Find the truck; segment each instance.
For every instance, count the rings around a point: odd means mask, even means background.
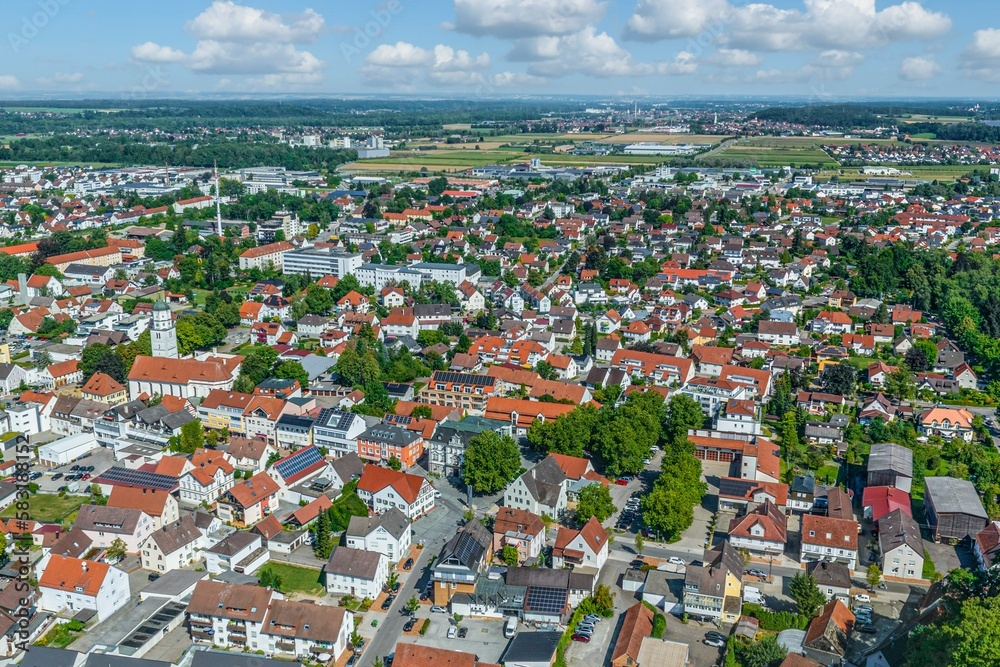
[[[504,637],[509,639],[514,637],[516,633],[518,620],[516,616],[510,616],[505,623],[504,627],[503,632]]]
[[[744,602],[761,605],[765,604],[765,599],[759,588],[750,586],[744,586],[743,598]]]

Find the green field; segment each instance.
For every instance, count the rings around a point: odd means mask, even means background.
[[[32,520],[49,523],[58,523],[79,509],[88,500],[82,496],[68,495],[61,497],[55,494],[36,494],[28,499],[29,506],[28,513]],[[11,518],[15,516],[17,511],[15,506],[10,506],[1,513],[0,517]]]
[[[879,166],[893,166],[901,171],[898,177],[904,179],[933,180],[941,180],[950,181],[961,177],[973,170],[976,166],[970,165],[943,165],[911,166],[881,165]],[[862,174],[859,168],[851,167],[840,169],[829,169],[821,172],[819,177],[824,178],[836,175],[842,180],[866,180],[871,176]]]
[[[278,590],[284,593],[297,592],[312,595],[321,595],[325,594],[325,588],[321,580],[322,574],[320,570],[272,561],[263,566],[257,576],[266,571],[274,572],[282,580]]]

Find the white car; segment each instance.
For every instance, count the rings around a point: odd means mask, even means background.
[[[442,493],[438,490],[435,489],[434,494],[435,499],[439,499],[442,498]]]
[[[683,566],[687,563],[682,559],[678,557],[671,557],[667,559],[669,564]]]
[[[854,595],[854,600],[858,603],[867,604],[871,602],[871,599],[869,595],[861,593]]]
[[[457,637],[457,628],[454,626],[450,626],[447,632],[447,638],[452,639],[453,639]]]

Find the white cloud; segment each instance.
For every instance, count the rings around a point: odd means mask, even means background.
[[[212,74],[245,75],[247,86],[255,88],[293,87],[321,83],[325,63],[310,52],[297,48],[298,44],[311,42],[324,31],[324,18],[311,9],[296,15],[280,15],[225,0],[217,0],[184,27],[199,39],[192,52],[187,53],[172,47],[149,42],[132,47],[131,54],[134,60],[152,63],[178,63],[197,73]],[[227,79],[225,85],[233,83]]]
[[[688,51],[682,51],[677,54],[672,62],[658,64],[656,68],[657,73],[669,75],[681,75],[694,73],[697,69],[698,65],[696,57]]]
[[[729,9],[728,0],[639,0],[634,11],[627,23],[625,34],[627,38],[652,41],[663,39],[683,37],[692,37],[706,31],[720,30],[723,26],[723,19]]]
[[[467,51],[440,44],[431,49],[425,49],[403,41],[393,45],[383,44],[379,46],[368,55],[361,70],[361,75],[382,83],[400,87],[413,88],[423,81],[444,86],[489,86],[488,77],[482,72],[490,67],[491,61],[487,52],[474,57]]]
[[[83,73],[77,72],[72,73],[57,73],[49,77],[41,77],[35,81],[41,86],[70,85],[80,83],[84,77]]]
[[[475,35],[489,35],[502,38],[520,38],[545,35],[565,35],[579,31],[596,23],[602,15],[607,3],[597,0],[454,0],[456,21],[448,26],[458,31]]]
[[[131,48],[131,55],[133,59],[143,62],[158,63],[175,63],[184,61],[187,57],[182,51],[167,46],[163,46],[150,41]]]
[[[726,68],[747,67],[759,66],[764,58],[760,55],[746,50],[738,49],[719,49],[706,59],[711,64]]]
[[[929,79],[934,77],[942,71],[941,67],[932,57],[914,56],[903,59],[899,69],[899,78],[909,81],[916,81]]]
[[[974,33],[971,41],[962,52],[961,66],[970,76],[992,82],[1000,81],[1000,29],[991,28],[979,30]]]
[[[298,50],[291,44],[265,43],[237,44],[212,40],[203,40],[198,42],[194,51],[187,59],[188,65],[192,71],[216,74],[280,74],[291,73],[318,76],[323,67],[323,62],[308,52]]]
[[[269,41],[285,43],[300,43],[314,40],[324,27],[324,18],[310,8],[297,15],[280,15],[228,1],[218,0],[185,26],[188,31],[203,39],[224,41],[257,42]]]
[[[951,30],[952,20],[942,13],[928,11],[919,2],[903,2],[878,12],[874,0],[804,0],[804,11],[797,9],[782,9],[766,4],[752,4],[739,8],[731,7],[726,27],[720,41],[731,47],[775,51],[824,49],[856,50],[882,46],[888,43],[915,39],[924,40],[940,36]]]
[[[864,60],[864,56],[859,53],[840,50],[828,50],[821,53],[811,64],[817,67],[826,68],[836,68],[853,67]]]
[[[490,84],[495,87],[530,86],[538,86],[546,83],[547,79],[522,72],[516,72],[507,71],[493,74],[489,79]]]
[[[943,13],[928,11],[921,3],[908,0],[877,11],[875,0],[803,0],[802,7],[788,9],[765,3],[733,4],[726,0],[639,0],[627,24],[626,36],[649,41],[692,36],[702,48],[709,43],[717,43],[728,48],[755,51],[789,51],[833,49],[854,50],[877,47],[892,42],[929,39],[945,35],[952,27],[951,19]]]
[[[15,76],[11,75],[0,75],[0,89],[14,89],[19,87],[20,83],[19,79]]]
[[[624,76],[653,73],[653,66],[636,63],[629,52],[621,47],[605,32],[597,33],[594,27],[590,26],[578,32],[562,36],[546,36],[516,40],[507,57],[514,61],[529,62],[528,72],[534,76],[559,77],[574,74],[582,74],[598,77]]]

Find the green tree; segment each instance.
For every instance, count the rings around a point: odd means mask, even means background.
[[[826,366],[820,376],[820,381],[825,391],[831,393],[849,396],[853,393],[856,382],[856,371],[853,365],[846,362],[835,364],[831,364]]]
[[[637,555],[641,558],[644,547],[645,541],[641,533],[642,532],[637,532],[634,541],[634,548]]]
[[[112,349],[107,345],[98,343],[84,347],[78,367],[83,375],[85,381],[91,377],[97,369],[97,365],[104,355],[112,353]]]
[[[492,493],[501,489],[515,479],[521,468],[520,450],[516,442],[509,436],[503,436],[493,431],[484,431],[469,440],[466,448],[462,473],[464,481],[477,493]]]
[[[599,418],[598,410],[588,404],[578,408],[553,420],[536,420],[528,430],[527,439],[533,448],[544,453],[554,452],[577,457],[582,457],[585,451],[590,449]]]
[[[278,353],[274,348],[264,345],[255,345],[242,352],[245,358],[240,367],[240,372],[235,389],[244,393],[251,393],[256,386],[271,376],[272,369],[278,361]]]
[[[767,635],[749,644],[738,653],[743,667],[774,667],[780,664],[787,656],[788,652],[782,645],[778,643],[776,635]]]
[[[320,512],[314,525],[314,539],[313,546],[315,555],[322,560],[328,559],[332,550],[332,546],[330,537],[331,529],[329,517],[326,512]]]
[[[579,493],[576,515],[578,523],[582,525],[594,516],[598,521],[602,523],[612,516],[616,509],[611,496],[609,489],[602,484],[594,483],[583,488]]]
[[[297,380],[303,388],[308,387],[309,381],[308,373],[305,370],[300,362],[293,360],[284,360],[275,366],[273,373],[273,377],[282,379]]]
[[[881,583],[882,579],[882,571],[876,563],[872,563],[866,570],[866,580],[870,589],[873,589]]]
[[[805,573],[801,573],[794,576],[789,583],[789,594],[795,602],[799,613],[812,618],[826,602],[826,597],[818,587],[812,575]]]
[[[390,469],[398,471],[402,469],[402,463],[400,459],[394,454],[393,454],[388,461],[387,464]]]
[[[282,578],[271,568],[265,566],[261,571],[258,580],[260,586],[276,590],[280,590],[282,583]]]
[[[500,556],[500,560],[509,567],[516,567],[519,562],[519,553],[517,548],[508,544],[503,547]]]
[[[932,624],[919,625],[910,633],[907,651],[910,665],[960,665],[964,667],[997,667],[997,658],[1000,654],[1000,597],[990,596],[985,598],[970,597],[962,601],[957,611]]]
[[[420,607],[420,601],[416,595],[412,595],[410,599],[408,599],[405,605],[405,609],[412,614],[417,611]]]
[[[120,537],[116,537],[108,547],[105,553],[106,557],[111,560],[119,560],[126,554],[127,546],[125,543]]]
[[[607,612],[614,609],[614,599],[615,595],[611,590],[609,586],[605,584],[599,584],[595,589],[593,597],[594,602],[601,612]]]
[[[204,432],[199,418],[185,424],[181,428],[181,432],[177,444],[176,451],[181,453],[192,454],[198,449],[204,447]]]
[[[667,418],[665,430],[665,437],[667,442],[672,442],[678,438],[687,436],[688,430],[700,428],[704,422],[705,418],[700,403],[686,394],[676,393],[670,400],[667,407]]]

